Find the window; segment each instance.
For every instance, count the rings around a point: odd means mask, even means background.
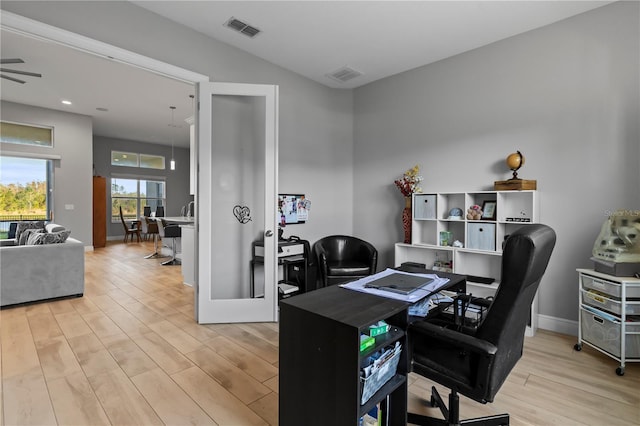
[[[122,207],[123,216],[125,220],[135,220],[141,216],[145,206],[149,206],[154,213],[156,207],[165,205],[165,182],[160,180],[154,180],[130,178],[125,178],[111,177],[111,184],[112,212],[112,222],[120,222],[120,207]]]
[[[112,151],[111,156],[111,164],[115,166],[138,167],[138,154],[134,153],[114,151]]]
[[[164,170],[165,168],[165,157],[163,156],[140,154],[140,167],[143,168],[157,169]]]
[[[0,124],[0,142],[7,143],[45,147],[53,147],[53,128],[51,127],[27,125],[3,121]]]
[[[111,165],[116,166],[137,167],[164,170],[165,168],[165,157],[156,155],[142,154],[128,152],[112,151],[111,154]]]
[[[7,156],[0,156],[0,238],[7,238],[5,233],[8,229],[10,222],[25,220],[51,220],[50,213],[53,209],[52,204],[53,184],[53,167],[52,160],[44,159]]]

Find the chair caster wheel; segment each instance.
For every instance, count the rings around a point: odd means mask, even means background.
[[[577,342],[574,346],[574,350],[577,351],[581,351],[582,349],[582,345],[578,343]]]
[[[623,376],[624,374],[624,368],[620,367],[619,366],[616,370],[616,374],[619,376]]]

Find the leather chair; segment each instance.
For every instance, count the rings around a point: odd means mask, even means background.
[[[140,219],[141,229],[141,233],[144,241],[148,241],[150,237],[154,237],[159,233],[158,228],[158,223],[154,220],[153,220],[146,216],[141,216]]]
[[[137,241],[140,242],[141,240],[141,234],[140,225],[139,221],[135,220],[127,224],[124,218],[121,205],[119,208],[119,213],[120,217],[124,230],[125,234],[124,238],[124,242],[127,243],[130,236],[133,243],[133,236],[137,237]]]
[[[176,258],[176,238],[181,238],[181,229],[179,225],[173,224],[168,224],[164,219],[160,219],[161,225],[158,226],[159,234],[162,240],[168,239],[172,239],[172,244],[171,248],[172,252],[171,259],[161,263],[163,265],[177,265],[182,264],[180,260]]]
[[[477,328],[459,328],[452,324],[448,326],[427,320],[415,322],[409,326],[408,335],[412,360],[412,368],[414,372],[450,389],[448,408],[433,386],[430,405],[439,407],[446,420],[408,413],[408,423],[420,425],[456,425],[465,424],[500,425],[509,424],[509,415],[505,414],[459,421],[459,393],[481,403],[493,402],[495,396],[523,352],[524,336],[530,313],[530,308],[542,277],[546,269],[556,241],[556,234],[550,227],[540,224],[522,226],[508,238],[503,249],[501,283],[485,317]]]
[[[317,241],[314,245],[313,251],[315,254],[317,269],[322,287],[358,279],[375,273],[377,265],[377,251],[374,246],[367,242],[356,237],[341,235],[334,235],[325,237]]]

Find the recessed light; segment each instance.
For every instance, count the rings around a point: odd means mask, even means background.
[[[71,101],[67,100],[62,100],[61,103],[67,105],[71,105],[72,103]]]

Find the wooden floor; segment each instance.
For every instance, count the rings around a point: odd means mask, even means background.
[[[84,297],[2,310],[0,314],[2,382],[0,419],[3,425],[100,425],[202,424],[215,425],[278,425],[278,325],[273,323],[226,325],[197,325],[193,319],[193,290],[181,283],[180,266],[160,266],[160,260],[142,258],[153,249],[151,243],[118,243],[86,253],[86,291]],[[640,425],[640,364],[628,364],[624,377],[615,376],[617,363],[588,347],[579,353],[572,350],[576,338],[539,331],[535,337],[527,339],[524,355],[492,404],[482,405],[462,398],[461,411],[464,417],[510,412],[512,425]],[[409,409],[414,412],[436,412],[425,406],[423,399],[432,383],[411,373]]]

